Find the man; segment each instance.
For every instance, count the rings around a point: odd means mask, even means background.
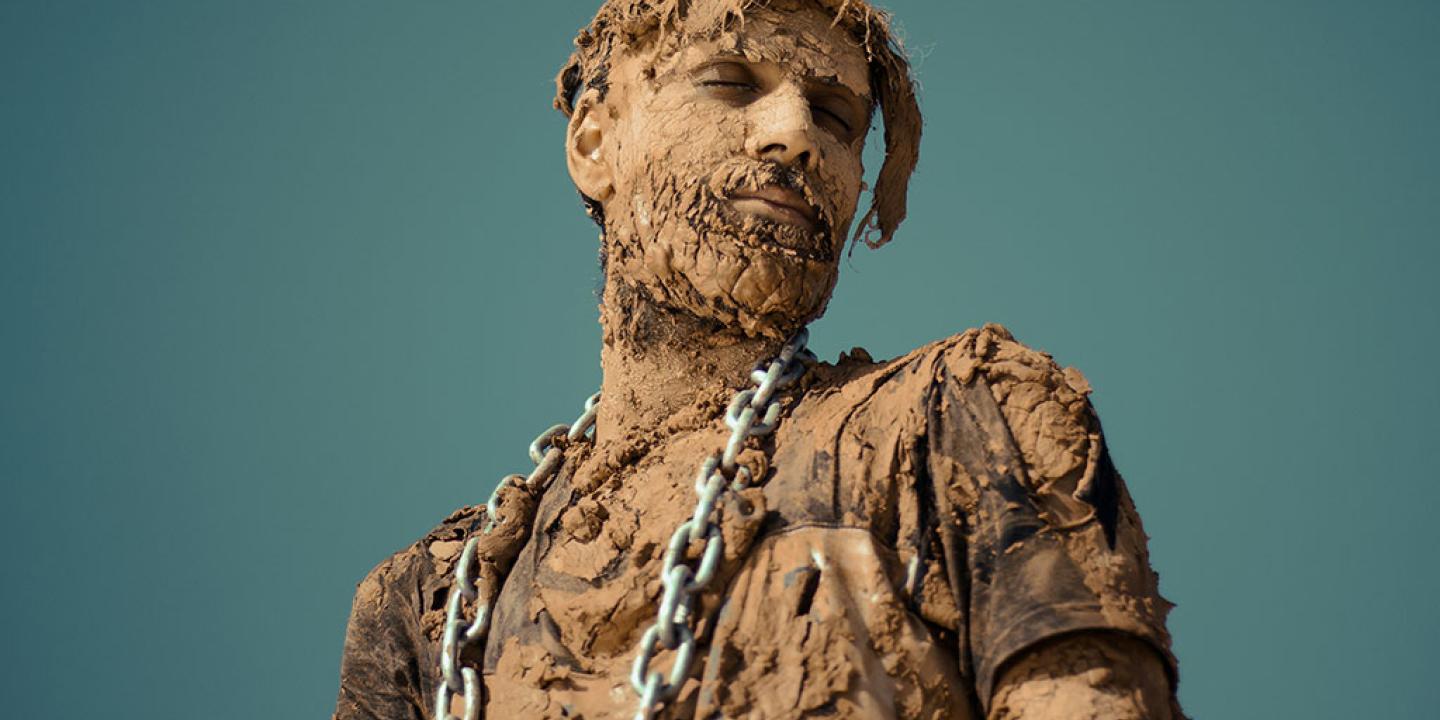
[[[559,80],[558,106],[569,116],[565,155],[570,174],[603,231],[603,382],[592,442],[581,425],[545,435],[531,454],[543,465],[528,482],[507,482],[488,508],[462,508],[420,542],[378,566],[358,587],[346,641],[337,718],[416,718],[451,712],[497,718],[804,718],[1179,718],[1165,616],[1136,512],[1107,454],[1084,379],[992,324],[877,364],[861,351],[806,369],[791,337],[825,310],[863,187],[861,155],[874,107],[884,115],[887,151],[873,205],[854,234],[876,247],[889,240],[904,215],[906,184],[918,153],[919,120],[907,64],[888,34],[886,18],[858,0],[608,0],[585,31]],[[769,377],[794,380],[736,397],[779,354]]]

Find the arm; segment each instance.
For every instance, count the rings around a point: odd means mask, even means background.
[[[1169,682],[1159,656],[1148,644],[1124,635],[1094,632],[1086,632],[1060,638],[1031,649],[1003,670],[990,706],[988,720],[1180,720],[1179,715],[1171,711]]]

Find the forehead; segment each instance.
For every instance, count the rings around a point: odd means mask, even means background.
[[[658,79],[675,72],[683,72],[720,55],[738,56],[753,62],[774,63],[788,74],[829,84],[841,84],[860,97],[870,97],[869,62],[860,44],[841,27],[834,24],[833,16],[816,8],[806,6],[792,9],[753,8],[714,36],[701,38],[675,33],[655,48],[653,71]]]

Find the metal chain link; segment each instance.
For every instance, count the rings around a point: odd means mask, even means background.
[[[743,490],[753,479],[747,467],[738,464],[738,456],[749,438],[767,435],[777,429],[781,407],[774,394],[799,379],[816,358],[806,347],[809,332],[803,329],[785,345],[777,358],[752,372],[751,377],[756,386],[739,392],[726,409],[725,422],[732,432],[724,449],[704,459],[695,482],[697,501],[692,515],[676,529],[665,552],[660,576],[663,589],[655,622],[644,632],[630,676],[631,686],[640,698],[634,720],[651,720],[665,703],[675,699],[689,675],[696,651],[692,612],[696,595],[707,587],[715,575],[725,549],[720,526],[714,522],[714,508],[727,489]],[[661,646],[676,653],[668,676],[649,668]],[[683,557],[690,543],[703,539],[706,543],[697,568],[692,568]]]
[[[482,641],[489,628],[493,597],[481,598],[475,580],[477,546],[481,536],[494,530],[497,519],[495,513],[501,486],[512,484],[529,488],[533,492],[542,492],[557,473],[563,460],[563,450],[556,444],[561,438],[572,442],[582,439],[594,426],[601,394],[597,393],[586,400],[583,413],[570,425],[555,425],[537,437],[529,446],[529,454],[536,467],[529,475],[512,475],[502,479],[486,503],[488,522],[480,534],[472,534],[466,543],[454,571],[454,580],[446,601],[446,617],[442,639],[440,680],[433,714],[434,720],[477,720],[481,705],[478,675],[474,668],[462,666],[461,655],[467,648]],[[449,712],[455,695],[464,697],[463,718],[457,718]],[[467,625],[463,618],[463,601],[476,604],[475,617]]]

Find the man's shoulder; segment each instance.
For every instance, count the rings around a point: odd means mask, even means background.
[[[448,578],[463,545],[464,535],[480,514],[479,506],[460,507],[414,543],[394,553],[372,568],[356,587],[347,628],[341,667],[341,684],[335,718],[386,717],[419,717],[418,709],[426,703],[434,690],[428,675],[443,625],[443,602],[448,592]]]
[[[1003,325],[988,323],[927,344],[889,361],[875,361],[862,347],[843,353],[835,364],[821,366],[812,387],[822,395],[872,394],[881,387],[897,389],[907,388],[928,394],[929,385],[947,376],[965,385],[980,380],[990,385],[998,401],[1004,402],[1010,393],[1018,389],[1027,394],[1043,393],[1062,397],[1067,404],[1085,398],[1091,391],[1089,383],[1077,369],[1060,366],[1050,354],[1022,343]]]
[[[982,378],[990,387],[997,401],[1004,405],[1019,403],[1029,408],[1043,399],[1053,399],[1067,405],[1083,402],[1092,390],[1088,381],[1077,368],[1061,366],[1049,353],[1022,343],[1006,327],[991,323],[942,340],[938,349],[949,374],[963,384]],[[1023,397],[1011,398],[1017,391]]]
[[[483,506],[475,505],[456,509],[420,538],[388,556],[372,568],[358,584],[355,599],[356,604],[380,604],[383,598],[395,596],[394,589],[425,588],[429,580],[448,577],[463,547],[468,531],[480,518]]]
[[[1089,400],[1090,384],[1078,370],[1062,367],[1049,354],[1020,342],[1007,328],[997,324],[986,324],[925,345],[894,360],[876,362],[860,348],[841,355],[839,362],[819,367],[798,413],[817,418],[840,418],[853,429],[876,426],[887,428],[910,427],[916,432],[928,432],[931,414],[952,412],[959,388],[979,384],[984,388],[1026,461],[1037,469],[1036,477],[1060,477],[1086,467],[1099,447],[1100,426]],[[961,427],[951,422],[946,427]]]

